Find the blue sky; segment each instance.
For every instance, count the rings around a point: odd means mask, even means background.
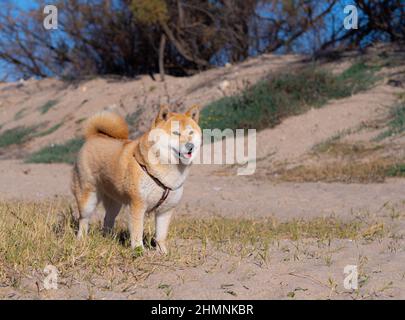
[[[36,7],[32,0],[0,0],[0,7],[4,4],[11,3],[21,8],[26,10],[35,8]],[[5,73],[5,66],[0,61],[0,79],[2,79],[4,77]]]
[[[33,6],[33,1],[31,0],[16,0],[12,1],[8,0],[0,0],[3,1],[8,2],[12,2],[22,8],[27,9],[33,8],[35,7],[35,3]]]

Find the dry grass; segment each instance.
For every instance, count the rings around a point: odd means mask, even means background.
[[[0,203],[0,279],[9,284],[15,283],[22,274],[37,271],[41,272],[46,265],[51,264],[57,267],[62,277],[67,277],[72,274],[79,278],[91,274],[99,275],[106,279],[110,276],[122,274],[131,275],[135,280],[147,275],[153,267],[144,268],[152,261],[151,256],[137,257],[127,245],[121,243],[118,238],[105,237],[95,228],[91,228],[89,236],[85,241],[77,241],[75,236],[76,226],[71,216],[69,207],[63,203],[32,203],[28,204],[10,203]],[[165,257],[158,257],[155,261],[165,260]]]
[[[110,282],[119,279],[137,281],[146,278],[156,270],[169,269],[175,267],[196,266],[204,262],[211,249],[224,251],[228,254],[239,256],[256,255],[266,259],[269,245],[274,241],[285,239],[297,240],[306,238],[325,239],[342,238],[363,239],[373,225],[360,220],[342,221],[336,218],[318,218],[306,221],[296,220],[280,223],[273,219],[261,219],[257,220],[221,218],[199,219],[179,217],[172,222],[170,234],[170,254],[163,257],[153,250],[146,250],[142,256],[137,255],[130,247],[126,230],[118,226],[115,236],[103,236],[99,229],[99,225],[93,226],[87,239],[82,241],[75,240],[76,224],[72,218],[71,210],[67,203],[60,202],[24,203],[0,202],[0,282],[5,285],[18,287],[20,280],[29,274],[41,273],[46,265],[51,264],[57,268],[62,278],[84,279],[90,276],[98,276],[105,281]],[[149,220],[146,225],[146,238],[149,242],[152,232],[152,225]]]
[[[316,182],[320,181],[324,182],[361,183],[384,182],[388,174],[388,170],[396,164],[390,160],[382,159],[379,159],[367,162],[351,162],[344,163],[337,161],[319,165],[302,165],[289,169],[283,169],[276,172],[277,176],[277,180],[292,182]]]
[[[335,137],[315,146],[309,155],[310,159],[317,160],[292,167],[288,167],[281,165],[270,174],[280,181],[297,182],[316,182],[321,181],[326,182],[361,183],[384,182],[387,177],[392,176],[404,176],[403,166],[404,160],[389,154],[390,146],[373,143],[351,143],[339,141],[340,137]]]
[[[348,222],[344,222],[332,217],[326,218],[317,218],[310,220],[296,219],[286,222],[278,222],[275,218],[245,219],[241,218],[235,219],[220,217],[215,217],[204,219],[177,219],[173,225],[171,233],[172,237],[177,237],[190,240],[199,239],[203,241],[219,244],[223,247],[228,247],[225,245],[240,244],[247,246],[256,246],[273,240],[286,239],[296,240],[306,238],[328,239],[333,238],[348,238],[352,239],[357,237],[361,228],[360,224],[352,221]]]
[[[337,158],[363,158],[372,155],[377,151],[382,150],[385,146],[379,144],[365,143],[357,142],[359,143],[350,143],[337,141],[341,138],[340,134],[337,138],[332,138],[327,141],[314,146],[313,150],[313,154],[317,155],[322,154],[322,155]]]

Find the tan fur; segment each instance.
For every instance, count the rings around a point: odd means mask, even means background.
[[[129,133],[128,125],[123,118],[116,114],[108,111],[104,111],[95,115],[88,120],[85,126],[85,135],[86,139],[98,134],[104,134],[117,139],[128,139]]]
[[[130,205],[130,215],[129,224],[132,247],[142,247],[144,215],[158,202],[164,190],[141,168],[140,164],[146,166],[148,172],[158,179],[166,186],[173,189],[166,200],[156,211],[156,232],[155,236],[158,247],[162,252],[166,252],[166,239],[168,227],[173,210],[181,198],[184,182],[189,170],[189,165],[177,164],[154,164],[149,155],[152,144],[149,140],[149,131],[135,141],[128,140],[128,127],[123,118],[113,112],[103,112],[94,116],[87,121],[85,130],[86,142],[80,151],[73,171],[72,190],[76,199],[80,216],[80,221],[78,237],[83,237],[87,232],[89,219],[94,214],[97,203],[101,201],[105,207],[106,213],[104,224],[104,231],[109,232],[113,227],[115,218],[118,214],[122,205]],[[195,120],[198,120],[198,109],[194,105],[186,114],[179,114],[170,112],[167,107],[162,107],[152,125],[152,129],[160,129],[170,136],[172,121],[179,121],[181,134],[180,143],[183,147],[186,142],[193,141],[201,135],[201,131]],[[187,128],[191,128],[195,131],[194,136],[187,134]]]

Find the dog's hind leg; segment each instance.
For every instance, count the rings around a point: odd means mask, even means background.
[[[105,210],[105,216],[104,220],[103,233],[106,234],[111,233],[112,229],[113,229],[115,220],[120,211],[122,205],[118,202],[104,195],[102,196],[102,200]]]
[[[95,215],[96,207],[99,201],[98,196],[96,191],[85,191],[79,196],[77,200],[79,209],[80,216],[79,221],[79,229],[77,237],[80,239],[87,235],[88,232],[89,220],[94,213]]]

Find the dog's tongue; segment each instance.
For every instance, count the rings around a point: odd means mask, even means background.
[[[191,158],[192,154],[191,151],[190,153],[186,153],[185,155],[186,156],[184,157]]]

